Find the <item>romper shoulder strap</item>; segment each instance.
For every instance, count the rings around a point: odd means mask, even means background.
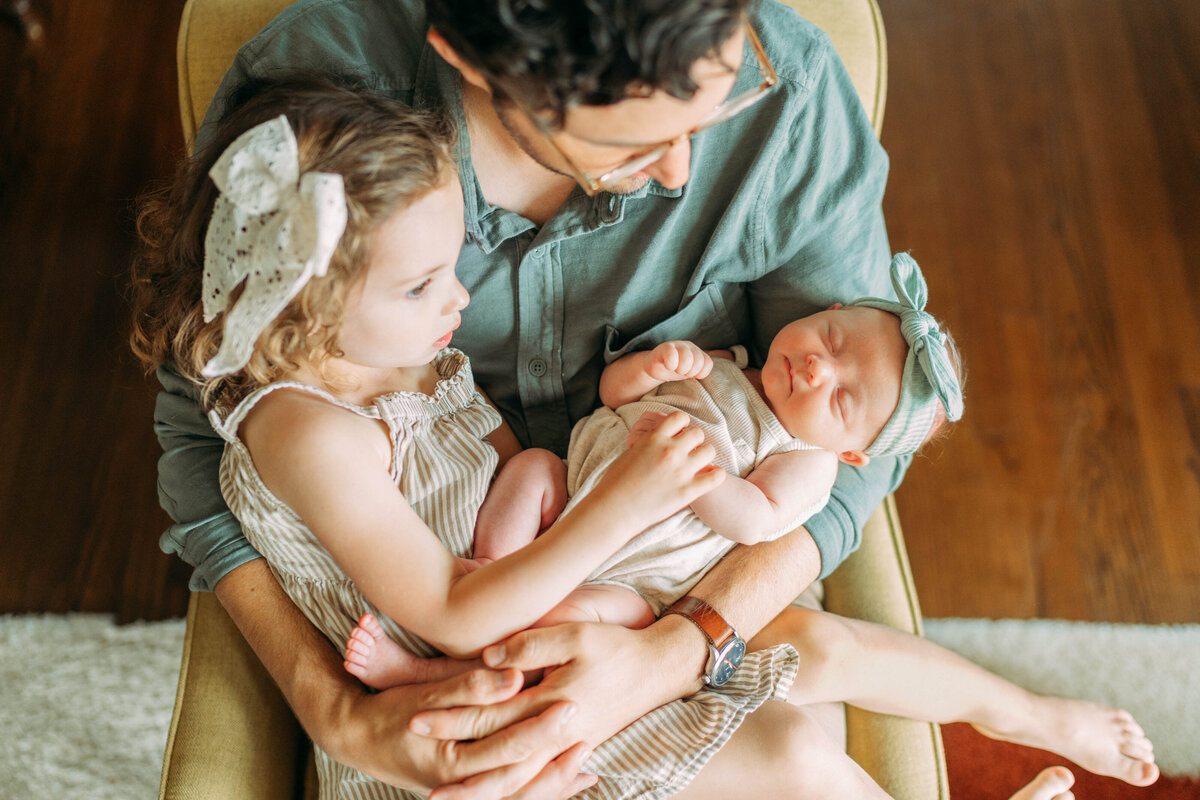
[[[223,418],[217,410],[210,411],[209,418],[215,431],[227,441],[232,442],[236,441],[238,428],[250,411],[265,397],[275,391],[282,389],[294,389],[316,396],[334,405],[367,418],[380,419],[379,410],[372,406],[366,407],[357,405],[341,400],[325,390],[298,381],[282,381],[273,383],[259,389],[242,399],[235,408]]]

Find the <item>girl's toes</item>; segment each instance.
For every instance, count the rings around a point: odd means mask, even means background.
[[[373,640],[364,641],[356,637],[350,639],[347,646],[347,656],[352,654],[364,658],[368,657],[373,652],[374,646]]]
[[[358,628],[372,636],[377,636],[381,629],[377,619],[371,613],[364,613],[360,618],[358,622]]]

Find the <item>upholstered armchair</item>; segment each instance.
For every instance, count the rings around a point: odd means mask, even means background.
[[[316,797],[315,774],[311,768],[311,746],[270,678],[212,594],[198,592],[191,597],[177,697],[164,759],[160,796],[164,800],[255,800]],[[921,633],[921,616],[893,498],[886,499],[864,529],[862,547],[825,582],[827,609],[836,613],[884,623],[905,631]],[[179,99],[184,132],[189,144],[237,48],[265,25],[290,0],[189,0],[184,10],[178,40]],[[948,797],[941,738],[937,726],[846,708],[848,751],[891,795],[902,800],[925,800]],[[789,0],[799,13],[827,31],[846,65],[877,134],[881,127],[886,91],[887,64],[884,31],[876,0]]]

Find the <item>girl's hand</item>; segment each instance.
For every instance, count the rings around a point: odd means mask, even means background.
[[[631,428],[626,444],[627,449],[633,447],[635,443],[647,434],[653,431],[667,416],[666,412],[650,411],[645,411],[634,424]]]
[[[603,502],[617,514],[626,513],[639,531],[686,507],[695,499],[719,485],[725,476],[724,470],[714,465],[715,449],[705,442],[702,430],[688,426],[690,418],[686,413],[676,411],[666,416],[638,437],[637,441],[610,465],[593,493],[603,497]]]
[[[665,342],[657,346],[651,353],[653,360],[647,368],[647,373],[654,379],[665,382],[692,378],[701,379],[708,376],[711,372],[713,365],[712,357],[692,342],[681,340]]]

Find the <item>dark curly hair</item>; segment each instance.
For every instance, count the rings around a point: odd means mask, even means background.
[[[567,109],[577,105],[605,105],[660,89],[679,99],[689,99],[698,88],[689,71],[698,59],[714,56],[736,30],[749,0],[426,0],[429,21],[461,58],[484,75],[499,100],[516,100],[533,111],[546,113],[559,126]]]

